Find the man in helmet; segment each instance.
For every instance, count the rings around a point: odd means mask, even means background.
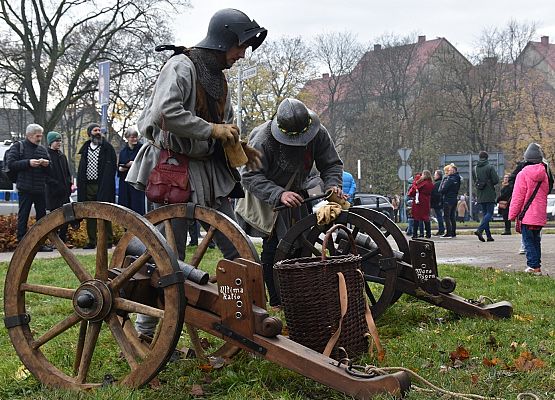
[[[210,21],[207,36],[197,45],[174,54],[162,68],[151,95],[137,123],[140,132],[149,142],[142,146],[125,180],[137,188],[144,190],[151,172],[158,160],[160,148],[169,148],[173,151],[186,155],[189,159],[189,183],[191,190],[190,202],[213,208],[234,219],[234,214],[229,198],[244,195],[239,184],[240,176],[237,170],[228,164],[223,148],[236,144],[239,139],[239,129],[233,122],[233,111],[227,82],[223,71],[229,68],[238,60],[244,57],[246,48],[250,47],[254,50],[260,46],[268,32],[242,12],[234,9],[224,9],[215,13]],[[179,258],[184,260],[188,221],[173,219],[172,223]],[[218,231],[213,238],[226,259],[234,259],[239,255],[233,243]],[[244,143],[243,148],[248,158],[247,166],[254,169],[260,162],[259,153]],[[138,326],[139,332],[152,335],[152,327],[148,329],[144,326]]]
[[[274,285],[273,272],[274,257],[278,242],[284,235],[294,221],[298,221],[303,215],[302,201],[306,196],[308,178],[314,163],[324,184],[324,190],[331,190],[345,199],[341,189],[342,183],[343,163],[338,154],[326,128],[320,124],[318,116],[297,99],[287,98],[280,103],[275,118],[255,128],[249,136],[249,144],[262,153],[262,167],[257,171],[244,169],[241,171],[243,185],[247,193],[245,198],[238,201],[236,211],[240,224],[246,228],[248,233],[264,237],[261,257],[264,273],[264,278],[269,294],[271,307],[279,307],[280,300]],[[278,214],[272,213],[272,208],[283,204],[288,208]]]

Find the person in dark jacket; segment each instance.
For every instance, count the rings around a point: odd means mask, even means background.
[[[443,213],[443,197],[439,190],[442,181],[443,175],[443,171],[437,169],[434,173],[434,188],[431,195],[431,207],[434,211],[438,224],[438,232],[435,233],[434,236],[440,236],[445,234],[445,229]]]
[[[81,156],[78,169],[77,179],[78,201],[101,201],[115,203],[115,176],[117,168],[116,154],[112,145],[104,138],[99,125],[94,122],[87,127],[87,132],[91,140],[86,141],[78,152]],[[83,247],[86,249],[91,249],[96,247],[96,219],[87,219],[87,227],[88,243]],[[111,221],[106,222],[108,248],[111,247],[113,238]]]
[[[70,202],[70,198],[72,182],[72,177],[69,168],[67,157],[61,152],[62,138],[61,134],[52,130],[47,136],[48,150],[50,161],[50,173],[47,178],[46,193],[46,210],[52,211]],[[72,248],[73,246],[67,243],[67,237],[68,225],[64,224],[59,230],[58,234],[61,240],[65,242],[67,247]]]
[[[43,127],[34,123],[27,126],[26,131],[26,139],[13,145],[8,151],[7,158],[7,164],[9,169],[17,172],[17,176],[16,187],[19,193],[19,206],[17,228],[17,240],[20,241],[27,232],[27,226],[31,208],[34,204],[37,221],[46,215],[46,205],[45,188],[46,180],[50,170],[50,160],[46,148],[40,144],[43,136]],[[43,245],[39,248],[39,251],[53,251],[50,247]],[[23,146],[23,152],[21,152],[21,146]]]
[[[443,207],[446,229],[446,233],[440,237],[447,238],[452,238],[456,237],[456,208],[458,200],[458,194],[461,183],[461,178],[457,170],[456,164],[448,164],[444,169],[446,175],[441,183],[439,191],[443,196]]]
[[[496,198],[496,191],[495,187],[499,182],[499,177],[494,166],[489,164],[488,158],[489,156],[486,151],[481,151],[479,154],[479,160],[473,172],[473,178],[477,191],[477,202],[481,207],[483,215],[483,218],[478,228],[474,233],[480,241],[485,242],[485,241],[492,242],[494,240],[491,234],[489,223],[493,216]],[[487,239],[484,239],[483,234],[485,232]]]
[[[497,197],[498,209],[499,214],[503,217],[504,225],[504,231],[501,235],[511,235],[511,222],[508,218],[509,207],[512,194],[513,187],[509,184],[509,174],[505,174],[502,181],[499,196]]]
[[[145,193],[136,189],[125,181],[128,172],[136,156],[142,145],[141,143],[138,143],[138,132],[134,127],[129,127],[126,131],[124,135],[128,142],[126,146],[120,151],[118,161],[119,192],[118,193],[118,204],[122,205],[133,210],[142,215],[145,214]]]

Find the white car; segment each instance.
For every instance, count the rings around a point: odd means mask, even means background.
[[[547,219],[550,220],[555,220],[555,194],[549,194],[547,200]]]

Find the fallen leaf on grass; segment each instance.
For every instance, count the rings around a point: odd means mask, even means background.
[[[190,391],[190,395],[195,396],[204,396],[204,392],[202,386],[197,384],[193,384]]]
[[[471,380],[472,384],[476,385],[479,381],[479,376],[476,374],[472,374],[471,376]]]
[[[510,347],[512,352],[516,352],[517,346],[518,348],[518,343],[514,341],[510,344]]]
[[[518,358],[514,360],[515,368],[519,371],[526,372],[531,370],[536,369],[544,368],[546,365],[544,361],[535,357],[532,353],[525,351],[527,352],[522,352]]]
[[[488,367],[492,367],[497,365],[501,363],[501,360],[498,358],[489,359],[485,357],[484,356],[482,363],[484,366]]]
[[[450,358],[452,362],[456,362],[454,361],[457,360],[463,361],[469,358],[469,352],[462,346],[458,346],[456,350],[450,353]]]
[[[30,376],[30,371],[23,365],[21,365],[18,369],[15,374],[15,379],[19,381],[20,381],[24,380]]]
[[[149,383],[149,387],[152,389],[157,389],[161,387],[162,385],[158,377],[154,377]]]
[[[452,368],[449,366],[445,365],[441,365],[439,369],[439,372],[442,373],[446,373]]]
[[[211,345],[208,339],[203,337],[200,340],[201,347],[205,350],[209,349],[211,346]]]
[[[513,317],[514,318],[519,321],[524,322],[530,322],[534,320],[533,316],[529,315],[522,315],[514,314]]]

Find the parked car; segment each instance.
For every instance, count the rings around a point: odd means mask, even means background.
[[[552,221],[555,220],[555,194],[549,194],[547,200],[547,219]]]
[[[393,206],[389,200],[385,197],[381,195],[375,194],[359,193],[355,193],[353,203],[354,207],[355,206],[372,209],[381,212],[387,216],[392,220],[394,215]]]

